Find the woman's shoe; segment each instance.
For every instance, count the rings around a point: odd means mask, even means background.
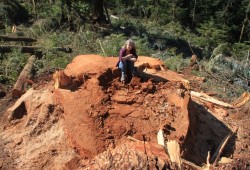
[[[122,73],[121,78],[121,82],[125,83],[125,75],[126,74]]]

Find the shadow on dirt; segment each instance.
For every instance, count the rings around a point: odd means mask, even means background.
[[[211,158],[220,144],[224,137],[228,135],[231,131],[224,123],[219,120],[209,112],[201,105],[193,101],[189,105],[189,116],[190,124],[187,136],[182,146],[182,150],[184,150],[183,158],[188,160],[194,162],[199,165],[205,164],[209,150]],[[235,136],[232,136],[229,141],[225,147],[221,156],[230,157],[234,153],[235,143]]]

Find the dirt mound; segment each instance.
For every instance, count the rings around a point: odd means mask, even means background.
[[[130,79],[128,83],[124,85],[119,82],[120,71],[115,67],[118,58],[107,58],[95,55],[79,55],[65,69],[55,73],[49,82],[47,78],[45,83],[36,84],[34,88],[28,91],[1,115],[0,148],[4,151],[0,155],[0,166],[4,169],[97,169],[124,169],[133,168],[141,169],[145,168],[156,169],[168,168],[175,169],[175,165],[169,160],[169,156],[161,146],[157,144],[157,133],[161,128],[164,132],[165,141],[174,140],[180,145],[182,158],[201,166],[207,162],[207,154],[216,155],[216,150],[225,136],[233,130],[224,120],[227,114],[220,114],[221,112],[228,113],[228,109],[224,107],[213,106],[208,102],[202,103],[191,98],[190,83],[183,76],[166,69],[161,61],[152,58],[140,56],[136,65],[139,75]],[[237,144],[235,136],[230,139],[220,156],[233,158],[234,149]],[[194,165],[185,164],[187,169]],[[247,164],[243,161],[242,167]],[[130,137],[136,141],[131,142]]]

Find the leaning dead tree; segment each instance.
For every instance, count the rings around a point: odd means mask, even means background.
[[[24,93],[25,93],[27,86],[30,82],[29,83],[29,79],[31,72],[34,61],[35,63],[36,57],[35,55],[32,55],[28,60],[27,64],[25,66],[19,76],[12,90],[12,98],[18,98]]]

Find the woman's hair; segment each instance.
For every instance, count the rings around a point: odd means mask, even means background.
[[[123,48],[127,49],[126,48],[126,47],[129,43],[130,44],[132,45],[132,49],[134,49],[135,51],[136,47],[135,49],[135,44],[132,39],[128,39],[122,47]]]

